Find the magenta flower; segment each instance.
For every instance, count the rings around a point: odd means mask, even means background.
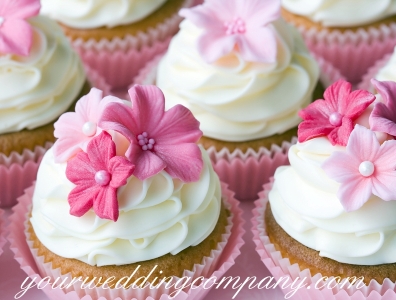
[[[188,19],[197,26],[203,29],[203,33],[199,38],[197,42],[198,51],[206,62],[211,63],[234,50],[239,51],[243,59],[247,61],[256,61],[266,63],[272,63],[276,61],[277,49],[277,44],[275,34],[269,24],[280,17],[280,1],[247,0],[212,0],[206,2],[202,5],[189,9],[182,9],[179,14]]]
[[[374,104],[374,108],[369,118],[370,128],[375,131],[386,133],[396,138],[396,82],[390,81],[386,81],[382,82],[372,79],[371,81],[373,85],[380,95],[385,103],[379,102]]]
[[[373,194],[386,201],[396,200],[396,161],[395,157],[396,147],[396,140],[389,140],[380,145],[374,132],[360,125],[356,125],[350,136],[345,152],[335,152],[321,165],[328,176],[341,184],[337,194],[340,201],[346,211],[353,211],[359,209],[370,197]]]
[[[135,166],[125,158],[120,156],[116,156],[116,147],[110,135],[106,132],[102,132],[100,135],[92,139],[88,144],[86,153],[81,151],[73,158],[67,162],[66,175],[69,180],[77,186],[69,193],[68,200],[70,207],[70,214],[80,217],[90,210],[93,207],[95,213],[101,218],[117,221],[119,214],[117,195],[117,189],[127,183],[127,179],[131,176],[134,170]]]
[[[90,93],[80,99],[76,105],[75,112],[70,112],[64,113],[54,125],[55,129],[54,136],[59,139],[55,143],[53,147],[56,162],[65,162],[81,150],[85,150],[86,146],[91,139],[102,131],[97,125],[99,118],[107,104],[113,102],[122,102],[119,99],[111,96],[106,97],[102,99],[102,91],[92,87]]]
[[[112,103],[106,106],[98,126],[106,130],[114,130],[125,136],[131,143],[126,153],[127,158],[136,165],[134,175],[142,180],[152,176],[164,169],[173,177],[180,179],[185,182],[198,181],[203,165],[200,149],[196,143],[203,134],[199,129],[199,123],[187,108],[181,105],[177,105],[165,112],[165,99],[160,89],[155,86],[142,86],[136,85],[128,91],[132,101],[132,108],[120,103]]]
[[[324,100],[316,100],[304,109],[300,110],[299,115],[303,120],[298,127],[298,141],[303,142],[316,137],[323,136],[327,136],[332,145],[340,145],[345,146],[352,131],[354,126],[354,122],[375,99],[375,96],[367,91],[361,90],[351,91],[352,87],[350,83],[343,80],[339,80],[327,88],[324,93]]]
[[[30,24],[25,20],[38,14],[40,10],[40,0],[0,0],[0,54],[11,54],[27,56],[30,52],[33,36],[33,32]]]

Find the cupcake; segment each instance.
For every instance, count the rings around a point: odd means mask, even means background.
[[[335,0],[322,0],[313,2],[302,0],[282,0],[282,15],[286,21],[297,27],[303,35],[309,49],[331,63],[342,72],[347,79],[354,83],[358,83],[367,71],[376,61],[392,51],[396,44],[396,1],[392,0],[376,1]]]
[[[351,91],[351,85],[342,80],[327,89],[322,100],[318,100],[299,113],[304,120],[299,126],[299,143],[291,147],[289,153],[290,166],[284,166],[277,169],[273,183],[267,185],[256,205],[253,230],[259,254],[274,275],[305,279],[304,286],[311,290],[313,299],[321,294],[327,299],[334,299],[342,295],[356,299],[361,292],[366,297],[371,293],[384,295],[387,289],[392,289],[396,280],[396,264],[395,224],[393,215],[396,210],[396,190],[394,182],[396,178],[394,153],[396,149],[395,117],[389,119],[390,115],[395,114],[396,82],[381,82],[373,80],[373,83],[379,94],[375,96],[364,90]],[[325,275],[332,284],[326,287]]]
[[[183,9],[180,14],[187,19],[181,23],[180,31],[172,40],[168,50],[158,65],[156,83],[163,91],[167,100],[166,106],[171,107],[179,103],[188,107],[200,122],[203,135],[200,142],[206,149],[210,149],[214,161],[225,159],[227,169],[215,167],[221,179],[227,182],[236,193],[238,199],[255,199],[264,181],[262,170],[274,169],[271,158],[282,152],[282,164],[288,163],[285,153],[290,142],[297,132],[297,125],[300,121],[297,111],[312,102],[315,88],[322,93],[319,77],[319,65],[309,53],[299,33],[280,18],[280,1],[248,1],[243,3],[236,1],[218,1],[208,0],[203,5],[190,9]],[[252,167],[244,170],[246,161],[253,156]],[[237,171],[230,164],[241,166]],[[241,163],[235,163],[234,157]]]
[[[155,86],[135,86],[129,91],[132,103],[110,96],[102,99],[100,91],[94,89],[76,105],[76,112],[63,114],[55,126],[60,138],[45,154],[40,166],[34,191],[30,190],[14,213],[27,215],[26,236],[33,257],[42,277],[75,279],[81,276],[88,279],[103,278],[102,282],[95,282],[96,288],[92,290],[81,288],[81,284],[74,283],[71,288],[81,299],[85,296],[129,299],[134,298],[145,299],[149,296],[158,299],[164,294],[179,293],[178,288],[165,288],[164,283],[186,276],[191,280],[201,277],[201,281],[193,282],[198,286],[225,262],[231,265],[241,245],[240,213],[231,194],[220,182],[212,167],[208,154],[195,143],[201,135],[198,122],[186,108],[180,105],[164,112],[164,94]],[[11,224],[11,243],[20,242],[24,239],[15,239],[17,224]],[[138,279],[145,275],[151,287],[146,286]],[[31,212],[27,209],[24,201],[32,201]]]
[[[62,0],[42,0],[42,6],[41,13],[54,19],[60,23],[65,33],[71,40],[73,45],[81,57],[85,64],[97,71],[113,89],[113,92],[127,90],[138,70],[157,54],[163,51],[167,48],[170,39],[177,31],[181,19],[177,13],[183,7],[188,7],[193,4],[193,0],[132,0],[120,1],[116,0],[106,1],[97,0],[91,1],[70,0],[66,2]]]
[[[22,194],[24,188],[30,186],[35,177],[39,158],[48,146],[47,142],[53,142],[53,121],[59,117],[62,113],[73,107],[75,102],[82,91],[85,81],[85,74],[79,57],[72,49],[61,29],[56,23],[43,16],[36,16],[40,8],[40,1],[16,1],[5,0],[0,3],[1,18],[0,37],[1,41],[0,50],[0,83],[2,92],[0,96],[1,107],[0,112],[0,173],[2,177],[0,188],[1,193],[0,206],[9,206],[16,203],[16,198]]]

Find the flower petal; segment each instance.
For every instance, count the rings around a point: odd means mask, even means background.
[[[89,121],[97,123],[98,120],[100,116],[100,113],[98,108],[103,96],[103,92],[100,90],[95,88],[91,88],[90,92],[86,95],[83,96],[76,104],[75,111],[77,115],[81,116],[81,117],[84,121],[84,123]]]
[[[331,106],[324,100],[319,99],[310,104],[305,108],[300,110],[298,114],[304,120],[318,120],[318,119],[322,120],[322,123],[329,123],[329,117],[331,113],[335,112]]]
[[[334,128],[328,135],[328,137],[332,145],[337,145],[346,146],[350,137],[351,133],[353,129],[353,124],[354,124],[352,120],[346,117],[343,117],[341,126],[337,127]]]
[[[68,194],[68,202],[70,206],[70,214],[79,217],[83,216],[87,212],[92,208],[94,199],[99,191],[97,186],[92,186],[78,185]]]
[[[237,0],[237,7],[236,11],[240,14],[241,17],[246,20],[247,26],[248,29],[253,28],[257,28],[266,25],[275,20],[279,19],[280,15],[280,9],[281,5],[280,1],[274,1],[252,0],[247,1],[245,0]]]
[[[393,120],[396,121],[396,82],[392,81],[385,81],[381,82],[374,79],[372,79],[371,82],[376,90],[377,90],[383,99],[385,103],[386,107],[388,107],[389,111],[391,111],[393,116]]]
[[[135,165],[123,157],[119,156],[116,156],[110,159],[108,169],[111,174],[111,181],[109,185],[113,188],[118,188],[121,186],[125,185],[127,183],[127,179],[132,175],[135,169]]]
[[[346,101],[348,95],[351,93],[352,87],[351,83],[348,82],[344,80],[338,80],[327,88],[324,93],[324,99],[328,102],[330,109],[331,107],[332,112],[339,112],[343,114],[341,107],[345,106],[344,102]]]
[[[366,109],[371,103],[373,103],[376,98],[373,94],[367,91],[363,90],[355,90],[346,97],[341,99],[346,100],[340,102],[339,112],[343,115],[353,120],[357,119]]]
[[[374,162],[377,156],[377,154],[380,148],[380,145],[376,136],[374,132],[362,126],[357,124],[350,135],[346,150],[353,156],[356,156],[361,162],[366,161]]]
[[[202,155],[200,150],[197,144],[193,143],[184,143],[186,144],[172,145],[156,145],[154,149],[159,157],[166,163],[166,170],[173,178],[177,178],[185,182],[191,182],[199,180],[203,165]]]
[[[87,154],[89,158],[91,166],[97,171],[104,170],[108,171],[108,167],[110,159],[116,155],[116,148],[115,144],[112,140],[112,138],[110,134],[102,130],[101,134],[95,137],[88,143],[87,150]]]
[[[395,136],[396,136],[396,123],[395,121],[396,117],[394,113],[392,113],[384,103],[376,103],[372,112],[369,118],[369,121],[371,130],[375,131],[384,132],[390,135]]]
[[[29,23],[23,20],[15,19],[5,19],[3,23],[0,28],[0,53],[7,53],[18,55],[27,56],[30,52],[31,47],[32,43],[33,33],[31,26]]]
[[[310,139],[321,136],[327,136],[333,129],[334,131],[334,126],[330,124],[327,120],[320,119],[318,120],[309,120],[301,122],[298,126],[298,141],[300,142],[304,142]]]
[[[349,153],[340,152],[335,150],[329,158],[325,160],[321,167],[329,177],[337,182],[342,183],[350,181],[355,179],[361,177],[359,170],[359,166],[361,162],[354,156]]]
[[[199,37],[198,42],[198,51],[204,60],[208,63],[212,63],[225,55],[230,53],[233,49],[236,44],[237,36],[235,35],[227,35],[216,32],[207,32],[207,33]]]
[[[107,186],[105,187],[100,187],[96,196],[93,202],[93,208],[97,216],[103,219],[107,219],[117,221],[119,216],[119,209],[117,197],[117,189]]]
[[[257,28],[248,30],[245,34],[238,35],[237,43],[239,47],[240,53],[244,60],[254,62],[272,63],[276,62],[277,50],[277,44],[274,31],[269,27],[259,27]]]
[[[200,5],[193,8],[184,8],[180,10],[179,15],[187,19],[191,22],[198,27],[203,28],[207,28],[215,30],[224,30],[224,26],[222,22],[218,18],[216,13],[212,9],[208,9],[205,5]]]
[[[370,178],[364,178],[362,175],[360,178],[356,178],[342,184],[341,185],[337,193],[337,197],[338,196],[342,205],[347,212],[354,211],[362,207],[364,203],[368,201],[368,200],[372,194],[372,184]]]
[[[166,166],[165,162],[158,156],[152,152],[148,150],[147,151],[143,151],[136,161],[132,161],[135,165],[135,170],[133,174],[135,176],[140,180],[144,180],[148,178],[157,174],[165,168]]]
[[[87,153],[83,152],[79,152],[75,157],[71,159],[67,162],[66,173],[66,177],[73,183],[77,185],[90,185],[94,184],[94,177],[97,171],[92,166]]]
[[[1,0],[0,9],[0,16],[7,17],[11,17],[21,19],[25,19],[39,14],[40,9],[41,5],[39,0]]]

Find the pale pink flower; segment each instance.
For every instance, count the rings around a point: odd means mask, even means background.
[[[341,184],[339,189],[337,195],[342,205],[346,211],[353,211],[359,209],[370,197],[373,194],[386,201],[396,200],[396,160],[395,156],[396,150],[396,140],[389,140],[380,145],[374,132],[360,125],[356,125],[350,136],[345,152],[336,151],[321,165],[328,176]]]
[[[277,49],[277,44],[275,34],[270,23],[276,20],[280,17],[280,1],[252,0],[208,0],[203,4],[190,9],[182,9],[179,14],[188,19],[195,25],[203,29],[203,33],[199,38],[197,42],[198,51],[205,61],[209,63],[213,62],[236,49],[246,61],[254,61],[266,63],[272,63],[276,61]]]

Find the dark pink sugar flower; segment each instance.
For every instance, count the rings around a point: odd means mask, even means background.
[[[179,14],[188,19],[194,24],[203,29],[203,33],[199,38],[197,42],[198,51],[205,61],[211,63],[215,61],[235,49],[239,51],[243,59],[247,61],[254,61],[266,63],[271,63],[275,62],[277,53],[277,45],[275,34],[269,24],[280,17],[280,1],[247,0],[212,0],[206,2],[202,5],[189,9],[182,9]]]
[[[380,102],[375,103],[374,108],[370,116],[369,121],[371,130],[386,133],[396,138],[396,82],[390,81],[386,81],[382,82],[372,79],[371,81],[374,87],[382,97],[384,103]]]
[[[359,209],[373,194],[385,201],[396,200],[396,161],[395,157],[396,149],[396,140],[385,141],[381,146],[374,132],[360,125],[356,125],[350,136],[345,152],[336,151],[321,165],[328,176],[341,184],[338,191],[337,195],[342,205],[346,211],[353,211]]]
[[[327,88],[324,93],[324,99],[316,100],[304,109],[300,110],[299,115],[303,120],[298,127],[298,141],[303,142],[316,137],[323,136],[327,136],[332,145],[338,145],[345,146],[354,127],[354,122],[358,117],[362,115],[366,108],[375,100],[375,96],[367,91],[363,90],[352,91],[352,87],[350,83],[343,80],[339,80]]]
[[[12,54],[25,56],[29,55],[33,39],[33,31],[31,25],[25,20],[31,17],[35,16],[39,13],[41,5],[40,4],[40,0],[0,0],[0,54]]]
[[[116,156],[116,147],[109,133],[103,131],[101,134],[95,137],[88,143],[86,152],[81,151],[73,158],[67,162],[66,175],[69,180],[77,186],[69,193],[68,200],[70,207],[70,214],[78,217],[82,216],[92,208],[96,214],[101,218],[117,221],[119,214],[117,195],[117,189],[127,183],[127,179],[134,173],[135,166],[125,158],[120,156]]]
[[[148,178],[165,169],[172,177],[177,178],[185,182],[198,181],[203,165],[200,149],[196,143],[202,135],[199,127],[199,123],[188,109],[181,105],[177,105],[165,112],[165,100],[162,92],[157,86],[144,86],[136,85],[129,90],[132,103],[132,108],[120,103],[111,103],[107,105],[98,125],[105,130],[115,130],[127,138],[131,143],[126,153],[126,157],[137,166],[133,175],[142,180]]]

